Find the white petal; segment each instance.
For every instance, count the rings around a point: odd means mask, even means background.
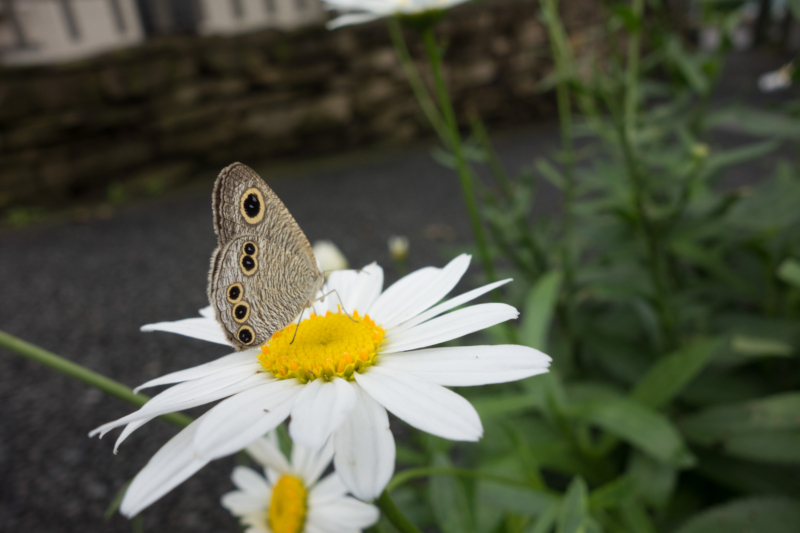
[[[209,460],[232,454],[244,448],[275,427],[288,417],[295,398],[303,387],[293,379],[272,382],[252,388],[223,401],[208,412],[205,421],[198,429],[192,444],[197,455]]]
[[[242,365],[252,363],[257,361],[257,354],[261,351],[256,349],[233,353],[205,364],[175,372],[165,375],[147,382],[133,390],[138,393],[141,389],[162,385],[170,384],[202,378],[211,374]]]
[[[547,372],[551,361],[550,357],[535,349],[516,345],[499,345],[497,346],[478,346],[434,348],[394,354],[381,355],[378,361],[378,366],[408,373],[426,381],[445,386],[472,386],[509,382]]]
[[[348,14],[342,15],[330,21],[326,24],[326,28],[330,30],[345,26],[369,22],[377,19],[384,15],[369,14],[366,13],[362,14]]]
[[[457,310],[414,327],[398,335],[392,335],[392,331],[387,333],[385,345],[381,347],[380,353],[390,353],[406,351],[427,347],[454,339],[517,317],[519,312],[513,307],[505,304],[495,303],[486,303]]]
[[[256,363],[227,369],[218,373],[174,386],[160,393],[154,397],[138,410],[117,420],[103,425],[93,430],[89,435],[91,437],[97,434],[104,435],[113,428],[143,419],[150,419],[163,414],[179,411],[214,401],[248,388],[248,384],[240,384],[247,378],[256,378],[255,383],[268,379],[260,365]]]
[[[345,497],[336,501],[310,507],[308,519],[310,523],[317,525],[325,524],[330,531],[341,532],[351,529],[359,531],[377,522],[379,515],[378,508],[350,497]]]
[[[303,446],[316,449],[321,447],[332,433],[339,426],[355,405],[356,395],[352,387],[343,379],[336,377],[329,383],[321,379],[317,379],[305,385],[299,395],[292,410],[292,418],[289,430],[292,440]]]
[[[480,419],[474,407],[463,397],[441,386],[395,370],[375,366],[362,373],[355,373],[356,381],[366,392],[392,413],[412,426],[421,430],[446,439],[464,441],[477,441],[482,435],[483,431]]]
[[[145,410],[158,396],[154,398],[140,410],[127,416],[136,421],[130,422],[121,433],[115,444],[114,453],[116,454],[119,447],[133,432],[154,418],[170,412],[188,409],[234,395],[256,386],[273,380],[266,373],[252,373],[243,379],[233,382],[223,388],[211,388],[206,392],[178,405],[174,404],[168,407],[161,405],[155,405]]]
[[[359,272],[355,284],[347,295],[342,295],[345,301],[347,311],[350,313],[357,309],[362,316],[370,308],[380,295],[383,285],[384,277],[384,273],[382,268],[373,262],[365,267]]]
[[[230,346],[226,336],[221,326],[214,319],[202,317],[204,318],[192,318],[169,322],[164,322],[146,325],[141,327],[141,331],[145,332],[158,331],[170,332],[214,343]]]
[[[263,466],[271,468],[283,473],[290,471],[290,466],[286,458],[281,451],[276,443],[267,438],[261,438],[248,445],[246,449],[248,453],[258,462]]]
[[[120,512],[125,516],[130,518],[136,515],[181,483],[207,464],[208,460],[198,458],[193,452],[191,444],[200,426],[206,419],[208,412],[185,428],[169,441],[154,455],[143,469],[136,475],[128,489],[120,507]]]
[[[203,308],[199,310],[199,314],[203,317],[206,318],[215,319],[215,313],[212,306],[208,306]]]
[[[222,496],[221,502],[222,506],[229,510],[233,514],[237,516],[241,516],[252,513],[258,512],[263,513],[269,498],[261,498],[245,492],[237,491],[232,491]]]
[[[323,479],[312,488],[308,495],[309,501],[309,507],[328,502],[344,497],[348,490],[338,475],[334,472]]]
[[[292,470],[287,461],[287,466],[286,470],[280,471],[274,468],[270,467],[264,468],[266,477],[271,485],[273,486],[278,483],[281,476],[285,473],[291,473]]]
[[[420,287],[424,286],[437,277],[441,269],[433,267],[425,267],[414,272],[400,279],[384,291],[377,299],[369,309],[369,313],[372,319],[378,324],[382,324],[387,316],[388,316],[397,308],[417,294]]]
[[[429,308],[441,300],[457,285],[469,266],[471,259],[471,255],[463,254],[454,259],[425,284],[421,285],[414,294],[409,294],[406,300],[385,313],[381,325],[385,329],[393,328],[407,320],[416,316]]]
[[[334,446],[335,450],[334,461],[337,473],[353,495],[363,500],[371,500],[379,496],[391,478],[395,464],[395,442],[389,426],[388,416],[385,409],[369,396],[363,389],[351,383],[358,396],[356,406],[349,416],[334,434]]]
[[[235,486],[242,491],[266,501],[270,494],[271,489],[264,478],[256,472],[250,468],[242,466],[238,466],[234,468],[231,478]]]
[[[473,300],[490,291],[513,280],[509,279],[498,281],[473,290],[446,301],[404,322],[396,327],[392,328],[391,334],[397,336],[401,333],[415,326],[433,318],[447,311]]]
[[[333,457],[333,443],[331,439],[321,448],[310,448],[297,444],[292,447],[292,470],[301,477],[307,487],[314,485],[330,463]]]

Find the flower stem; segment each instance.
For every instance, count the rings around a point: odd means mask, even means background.
[[[422,533],[417,527],[406,518],[390,497],[388,490],[384,490],[380,496],[375,502],[385,517],[402,533]]]
[[[557,85],[556,89],[562,147],[562,161],[564,180],[563,217],[563,236],[562,257],[564,276],[564,289],[565,309],[563,313],[569,352],[575,357],[575,274],[576,262],[574,250],[575,244],[575,219],[574,206],[576,193],[575,170],[575,154],[572,129],[573,124],[571,102],[568,82],[573,72],[568,40],[559,16],[558,7],[558,0],[541,0],[542,9],[551,44],[551,50],[557,73]]]
[[[151,398],[142,394],[136,394],[128,387],[118,382],[25,341],[0,330],[0,346],[51,368],[66,375],[77,379],[106,393],[138,406],[144,405]],[[160,416],[165,420],[180,427],[186,427],[192,422],[191,418],[178,412]]]
[[[395,49],[410,85],[426,117],[444,144],[449,145],[449,136],[443,124],[441,115],[429,93],[411,56],[403,34],[402,26],[396,17],[389,17],[387,20],[390,36]]]
[[[639,167],[639,161],[636,153],[637,141],[636,131],[639,102],[638,86],[642,31],[642,20],[644,8],[644,0],[632,0],[631,10],[636,19],[636,27],[628,38],[627,61],[625,79],[624,106],[622,112],[622,122],[618,128],[624,157],[633,192],[635,212],[646,244],[649,271],[655,290],[655,304],[660,319],[666,352],[674,347],[674,322],[668,299],[668,292],[661,240],[658,230],[649,218],[645,206],[646,191],[644,178]]]
[[[462,191],[482,264],[488,281],[492,283],[495,279],[494,271],[475,196],[471,172],[466,163],[454,111],[442,73],[442,61],[440,48],[433,33],[433,28],[429,26],[423,32],[423,38],[427,55],[433,76],[434,83],[450,141],[449,146],[452,151],[456,161],[456,165]]]

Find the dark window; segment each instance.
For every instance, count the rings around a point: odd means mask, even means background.
[[[119,0],[108,0],[110,5],[111,10],[113,19],[119,33],[123,34],[126,33],[127,29],[125,20],[121,5]]]
[[[70,36],[73,41],[78,41],[80,38],[80,33],[72,6],[71,0],[60,0],[61,11]]]
[[[16,38],[16,46],[19,48],[25,48],[28,44],[24,29],[20,22],[16,11],[15,0],[2,0],[2,5],[6,14],[10,21],[11,26]]]
[[[267,12],[270,14],[274,14],[276,11],[276,7],[275,0],[264,0],[265,7]]]
[[[231,5],[233,13],[235,18],[239,19],[243,18],[244,14],[244,7],[241,0],[231,0]]]
[[[298,11],[303,11],[307,8],[307,4],[306,0],[295,0],[295,4]]]

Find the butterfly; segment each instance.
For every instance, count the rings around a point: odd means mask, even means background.
[[[217,320],[221,325],[230,343],[239,351],[264,344],[277,331],[288,325],[309,305],[315,300],[325,281],[324,274],[320,271],[308,240],[285,206],[254,170],[241,163],[235,163],[223,169],[215,183],[212,199],[214,224],[219,246],[213,251],[208,282],[208,296]]]

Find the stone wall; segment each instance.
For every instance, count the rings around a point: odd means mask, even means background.
[[[330,31],[320,27],[288,33],[269,31],[229,38],[176,37],[151,41],[140,47],[68,65],[0,70],[0,210],[23,205],[51,205],[92,194],[106,194],[110,183],[153,192],[237,160],[253,161],[336,152],[349,149],[400,143],[431,134],[406,81],[382,22]],[[486,121],[505,124],[526,123],[554,113],[553,96],[540,91],[540,81],[552,71],[546,32],[537,19],[538,3],[534,0],[505,0],[463,6],[452,11],[439,27],[439,34],[449,42],[446,74],[461,117],[467,109],[477,110]],[[580,55],[591,58],[599,48],[591,41],[601,13],[593,0],[563,0],[564,20]],[[416,34],[407,32],[414,56],[422,57]]]

